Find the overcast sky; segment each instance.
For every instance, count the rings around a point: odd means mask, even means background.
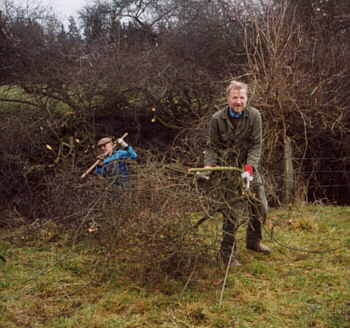
[[[72,16],[77,17],[77,12],[81,9],[87,4],[91,2],[90,0],[42,0],[43,3],[47,3],[62,20],[66,20],[69,16]]]

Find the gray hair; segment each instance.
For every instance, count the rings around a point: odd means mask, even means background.
[[[246,83],[237,81],[236,80],[232,80],[226,89],[226,92],[228,96],[230,92],[233,89],[242,90],[246,90],[247,94],[248,92],[248,85]]]

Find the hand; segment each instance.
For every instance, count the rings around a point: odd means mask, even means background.
[[[101,155],[100,153],[97,157],[96,156],[97,160],[103,161],[106,156],[106,155],[107,154],[103,153]]]
[[[244,165],[244,171],[241,175],[242,178],[247,180],[249,182],[253,180],[253,166],[249,164],[245,164],[247,165]]]
[[[196,175],[198,179],[203,180],[209,180],[210,178],[210,174],[211,176],[212,171],[204,171],[200,172],[197,172]],[[203,167],[205,168],[212,168],[213,166],[206,165],[206,166]]]
[[[117,138],[117,142],[122,146],[120,147],[127,148],[128,146],[128,145],[123,139],[119,138],[118,140]]]
[[[201,180],[209,180],[210,178],[210,172],[208,171],[204,171],[206,172],[196,172],[196,177]]]

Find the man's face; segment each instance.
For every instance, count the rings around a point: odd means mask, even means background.
[[[103,153],[112,154],[113,150],[113,146],[112,142],[109,142],[100,146],[99,147],[99,148],[102,154]]]
[[[227,102],[229,107],[235,111],[235,112],[240,113],[244,110],[247,104],[248,97],[247,96],[247,90],[243,89],[231,89],[227,98]]]

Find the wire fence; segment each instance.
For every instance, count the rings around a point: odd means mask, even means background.
[[[292,180],[296,183],[296,181],[301,180],[309,187],[326,188],[335,188],[350,187],[350,157],[292,157],[291,160],[293,164],[293,169]],[[266,172],[266,175],[270,175],[274,180],[283,179],[285,175],[283,171],[271,173]],[[283,188],[282,184],[279,189]]]
[[[309,187],[326,188],[335,188],[350,187],[350,157],[294,157],[292,159],[295,164],[299,164],[302,169],[296,170],[296,174],[304,178],[309,180],[308,185]],[[330,164],[334,167],[333,169],[329,168]],[[327,166],[326,168],[323,166]]]

